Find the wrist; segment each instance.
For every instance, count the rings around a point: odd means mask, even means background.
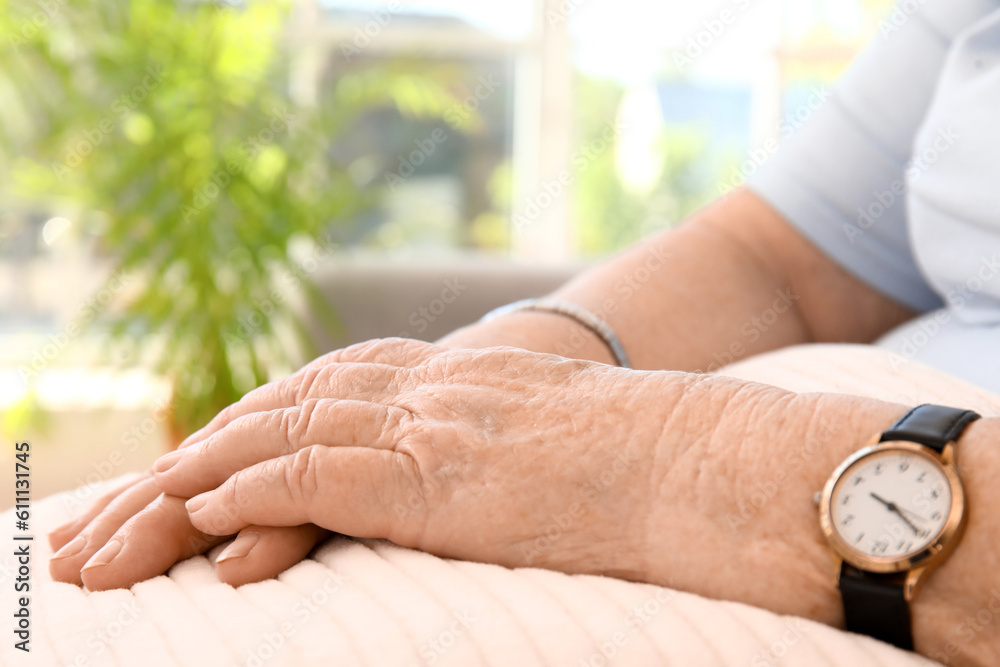
[[[650,579],[714,598],[729,599],[842,627],[843,616],[834,561],[819,526],[814,496],[838,464],[906,412],[903,406],[839,394],[794,394],[773,387],[718,377],[704,377],[689,385],[666,424],[657,462],[659,468],[648,530],[647,569]],[[705,549],[691,550],[691,543],[711,545]]]
[[[968,522],[963,536],[953,552],[927,579],[926,583],[911,605],[914,639],[919,652],[947,665],[1000,665],[1000,562],[996,547],[996,537],[1000,532],[997,510],[1000,506],[1000,490],[996,482],[1000,469],[1000,419],[983,418],[969,425],[957,442],[955,449],[956,462],[966,496]]]

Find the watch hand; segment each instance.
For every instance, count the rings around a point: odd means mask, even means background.
[[[870,492],[871,496],[886,506],[888,510],[897,514],[914,532],[917,536],[921,534],[921,529],[917,526],[903,514],[903,512],[896,503],[886,500],[874,492]]]
[[[870,492],[870,496],[877,500],[879,502],[883,504],[891,511],[894,509],[895,505],[896,504],[883,498],[879,495],[873,492]]]
[[[870,492],[870,495],[883,504],[891,511],[898,513],[905,512],[914,516],[919,519],[923,520],[923,518],[910,511],[900,507],[894,502],[886,500],[874,492]]]
[[[912,511],[905,508],[900,507],[896,507],[902,512],[904,512],[912,517],[921,521],[927,521],[926,518]]]
[[[894,503],[890,509],[896,513],[914,532],[918,537],[921,533],[921,529],[919,528],[905,516]]]

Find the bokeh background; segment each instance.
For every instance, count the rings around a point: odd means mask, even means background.
[[[145,466],[248,389],[289,372],[322,351],[374,336],[399,335],[433,339],[503,302],[548,290],[582,267],[672,224],[746,180],[813,111],[860,48],[887,30],[891,0],[510,0],[499,2],[450,0],[0,0],[0,420],[5,468],[12,467],[14,440],[31,440],[35,495],[78,487],[74,502],[87,502],[92,484]]]

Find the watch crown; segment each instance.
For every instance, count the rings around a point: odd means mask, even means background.
[[[820,491],[816,491],[813,497],[813,501],[816,506],[819,507],[821,503],[822,496],[822,492]]]

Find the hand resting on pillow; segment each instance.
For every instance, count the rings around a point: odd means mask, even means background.
[[[80,547],[53,560],[53,575],[95,590],[132,585],[239,533],[237,555],[219,564],[220,576],[234,584],[273,575],[304,556],[326,529],[354,536],[380,538],[447,557],[612,576],[661,584],[711,597],[735,600],[836,625],[843,623],[834,567],[819,529],[812,497],[838,463],[907,410],[904,406],[840,394],[795,394],[772,387],[723,377],[663,371],[637,371],[510,348],[456,349],[392,338],[363,344],[323,356],[288,378],[253,391],[156,463],[155,472],[98,505],[53,538]],[[944,652],[952,630],[998,581],[990,537],[1000,528],[995,512],[972,512],[966,537],[913,604],[914,630],[921,653]],[[981,419],[967,429],[958,446],[971,507],[1000,507],[1000,491],[992,481],[1000,469],[1000,420]],[[962,661],[986,664],[997,658],[997,630],[989,627],[962,647]],[[766,502],[749,502],[765,490]]]

